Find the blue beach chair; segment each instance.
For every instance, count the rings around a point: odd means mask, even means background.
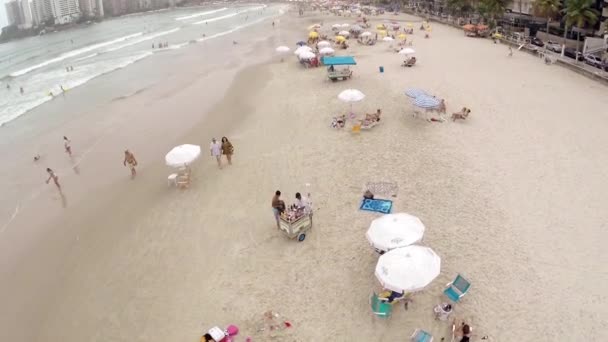
[[[453,282],[447,284],[444,293],[448,298],[454,302],[458,302],[468,291],[471,285],[469,281],[463,278],[459,273]]]
[[[416,329],[412,335],[410,339],[414,342],[432,342],[433,338],[431,334],[425,331],[420,329]]]
[[[389,318],[392,312],[392,305],[384,301],[374,292],[371,296],[370,299],[370,303],[372,311],[376,316],[383,318]]]

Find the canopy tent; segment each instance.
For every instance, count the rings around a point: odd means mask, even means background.
[[[328,66],[335,65],[355,65],[357,64],[355,60],[352,56],[339,56],[335,57],[324,57],[323,60],[323,64]]]

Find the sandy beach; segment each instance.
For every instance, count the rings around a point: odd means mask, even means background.
[[[606,86],[518,51],[509,59],[507,47],[481,39],[467,38],[457,29],[433,23],[432,37],[426,40],[417,28],[411,38],[419,62],[412,68],[400,68],[402,58],[382,42],[370,47],[351,43],[351,48],[337,52],[357,58],[352,80],[328,82],[325,68],[303,69],[291,52],[281,64],[274,48],[306,38],[307,27],[322,20],[325,26],[354,20],[307,12],[302,18],[291,12],[281,17],[275,30],[266,21],[236,35],[240,44],[232,46],[233,35],[140,63],[94,81],[64,99],[39,106],[38,113],[61,112],[44,128],[31,129],[25,116],[0,146],[0,153],[12,160],[1,172],[3,228],[0,232],[0,295],[0,341],[197,341],[210,326],[234,324],[242,330],[235,341],[274,341],[406,341],[416,328],[426,329],[438,340],[451,338],[451,324],[433,319],[432,307],[443,301],[443,286],[461,272],[473,283],[470,292],[455,307],[454,317],[473,325],[473,342],[487,336],[489,341],[600,341],[608,339],[605,286],[608,255],[601,246],[606,237],[608,179]],[[381,287],[373,274],[378,257],[365,238],[365,231],[378,215],[357,209],[367,182],[394,182],[399,186],[392,210],[419,216],[427,228],[422,245],[431,247],[442,257],[441,274],[427,289],[415,295],[406,312],[400,305],[388,321],[374,318],[367,301],[371,292]],[[290,204],[296,191],[313,193],[314,227],[303,243],[288,239],[276,229],[270,206],[271,197],[278,188]],[[183,191],[167,187],[164,156],[175,144],[201,144],[203,156],[195,166],[192,186]],[[412,116],[414,108],[403,92],[407,87],[421,88],[446,99],[448,114],[467,106],[473,111],[467,121],[436,123]],[[367,97],[352,107],[358,115],[382,108],[382,123],[358,134],[330,128],[331,117],[346,113],[350,107],[336,98],[346,88],[360,89]],[[229,136],[235,147],[234,164],[219,170],[207,150],[211,137]],[[125,90],[126,98],[108,91],[154,68],[156,62],[174,66],[156,70],[167,75],[164,82]],[[66,199],[50,186],[42,187],[45,175],[40,165],[32,166],[31,153],[40,149],[60,173]],[[271,309],[294,326],[278,332],[258,331],[264,313]],[[77,153],[78,173],[55,145],[67,130]],[[122,164],[122,151],[128,147],[142,164],[134,181]],[[390,15],[390,19],[419,23],[420,17]],[[215,56],[207,51],[234,49],[234,54]],[[102,97],[94,107],[84,105],[85,98]],[[385,17],[371,17],[372,27]]]

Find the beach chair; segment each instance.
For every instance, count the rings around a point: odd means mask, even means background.
[[[190,170],[186,169],[182,169],[178,174],[176,181],[176,186],[179,188],[184,189],[189,187],[190,185]]]
[[[416,329],[412,335],[411,340],[415,342],[432,342],[433,338],[431,334],[425,331],[420,329]]]
[[[370,299],[370,303],[372,311],[376,316],[383,318],[389,318],[392,312],[392,305],[384,301],[374,292],[371,296]]]
[[[470,282],[463,277],[459,273],[453,282],[447,284],[444,293],[448,298],[454,302],[458,302],[468,291],[471,285]]]
[[[177,186],[177,179],[178,175],[177,173],[173,173],[168,176],[168,186]]]

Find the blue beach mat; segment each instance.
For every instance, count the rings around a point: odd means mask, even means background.
[[[360,206],[360,210],[364,210],[368,211],[377,212],[385,214],[390,214],[392,207],[392,200],[374,199],[364,199]]]

